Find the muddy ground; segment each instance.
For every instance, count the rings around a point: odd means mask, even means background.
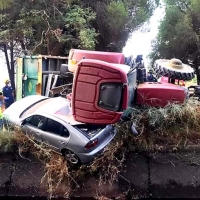
[[[107,184],[99,185],[98,181],[93,177],[88,177],[82,187],[70,193],[70,197],[94,197],[98,195],[101,196],[101,195],[114,198],[117,197],[124,192],[129,191],[127,198],[135,197],[144,198],[167,198],[171,197],[184,198],[200,198],[200,163],[198,163],[198,157],[200,157],[200,153],[181,153],[170,154],[166,153],[148,154],[138,154],[134,153],[129,155],[125,163],[125,170],[120,174],[119,181],[111,185]],[[16,154],[0,154],[0,198],[6,196],[14,197],[12,196],[43,197],[48,196],[47,190],[45,185],[41,185],[41,179],[44,173],[44,167],[42,163],[31,156],[29,156],[28,160],[22,158]],[[57,190],[54,197],[64,197],[64,195],[69,188],[68,186],[62,185]]]

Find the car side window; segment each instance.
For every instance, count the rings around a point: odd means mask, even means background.
[[[61,135],[61,133],[62,125],[58,122],[54,120],[50,119],[48,119],[47,122],[46,128],[46,132],[48,132],[53,133],[57,135]]]
[[[47,122],[46,128],[46,132],[48,132],[58,135],[65,137],[69,137],[69,132],[66,127],[63,126],[63,125],[56,121],[51,119],[48,119]]]
[[[28,117],[26,120],[26,124],[28,124],[35,127],[39,129],[42,129],[45,122],[45,117],[38,115],[33,115],[35,116]]]
[[[69,135],[69,132],[67,128],[63,126],[62,129],[61,136],[66,137],[66,138],[69,137],[70,133]]]

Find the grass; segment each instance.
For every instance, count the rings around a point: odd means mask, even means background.
[[[192,85],[198,85],[197,82],[197,76],[195,74],[195,76],[192,80],[184,82],[186,83],[186,87],[188,87]]]
[[[161,149],[167,146],[174,146],[182,148],[192,144],[198,144],[200,139],[200,103],[194,100],[190,100],[183,105],[171,104],[163,108],[151,108],[145,107],[147,108],[133,109],[132,112],[132,119],[136,124],[138,129],[141,134],[141,136],[137,142],[136,146],[141,145],[142,149],[147,150],[154,150],[159,148]],[[136,115],[133,113],[137,113]]]
[[[13,149],[13,136],[11,132],[9,131],[1,131],[0,134],[0,153],[4,153],[11,152]]]
[[[162,151],[166,151],[168,147],[172,147],[171,150],[174,151],[185,149],[191,145],[198,145],[200,140],[200,105],[198,101],[190,100],[183,105],[179,105],[173,104],[169,105],[164,108],[136,107],[131,109],[130,116],[131,120],[123,123],[119,123],[115,124],[118,133],[111,143],[105,148],[103,156],[96,158],[92,163],[75,168],[68,164],[64,159],[64,158],[54,153],[42,143],[38,144],[31,138],[26,136],[18,129],[8,132],[0,132],[0,152],[8,152],[17,147],[18,153],[22,156],[23,152],[30,152],[43,162],[45,167],[44,175],[41,181],[42,184],[47,185],[47,189],[50,197],[54,194],[57,188],[62,184],[69,186],[66,192],[65,197],[69,196],[71,191],[82,186],[89,175],[90,176],[95,176],[99,183],[100,184],[107,182],[111,184],[115,181],[117,181],[124,166],[123,165],[128,153],[137,151],[153,152]],[[133,122],[136,124],[136,127],[140,135],[136,137],[131,133],[130,128]],[[100,195],[97,199],[101,199]]]

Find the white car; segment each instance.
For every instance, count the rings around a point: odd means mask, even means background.
[[[4,117],[8,123],[15,125],[21,126],[22,130],[25,134],[33,135],[36,140],[43,142],[47,144],[52,148],[63,155],[70,163],[74,164],[83,163],[87,163],[93,160],[95,156],[99,155],[107,145],[111,142],[114,137],[116,133],[115,128],[111,125],[100,125],[84,124],[75,120],[72,115],[72,111],[70,106],[70,102],[66,99],[61,97],[51,98],[43,96],[36,95],[32,95],[24,98],[14,103],[7,109],[3,113]]]

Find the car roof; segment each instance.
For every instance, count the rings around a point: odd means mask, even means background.
[[[84,123],[77,121],[74,119],[73,115],[68,115],[54,114],[54,116],[68,123],[73,126],[74,125],[84,124]]]
[[[49,101],[48,101],[44,104],[43,105],[38,107],[37,110],[37,112],[42,112],[52,114],[50,113],[55,113],[57,112],[64,107],[68,107],[70,109],[70,101],[69,101],[66,99],[62,97],[53,97],[55,98],[50,98]],[[72,114],[70,112],[70,110],[68,110],[68,114]]]
[[[37,104],[31,108],[32,112],[29,112],[29,114],[31,113],[49,115],[49,116],[53,116],[62,120],[72,125],[82,124],[84,124],[75,120],[72,114],[71,105],[70,101],[62,97],[53,97],[55,98],[51,98],[43,102],[38,103],[38,106]]]

